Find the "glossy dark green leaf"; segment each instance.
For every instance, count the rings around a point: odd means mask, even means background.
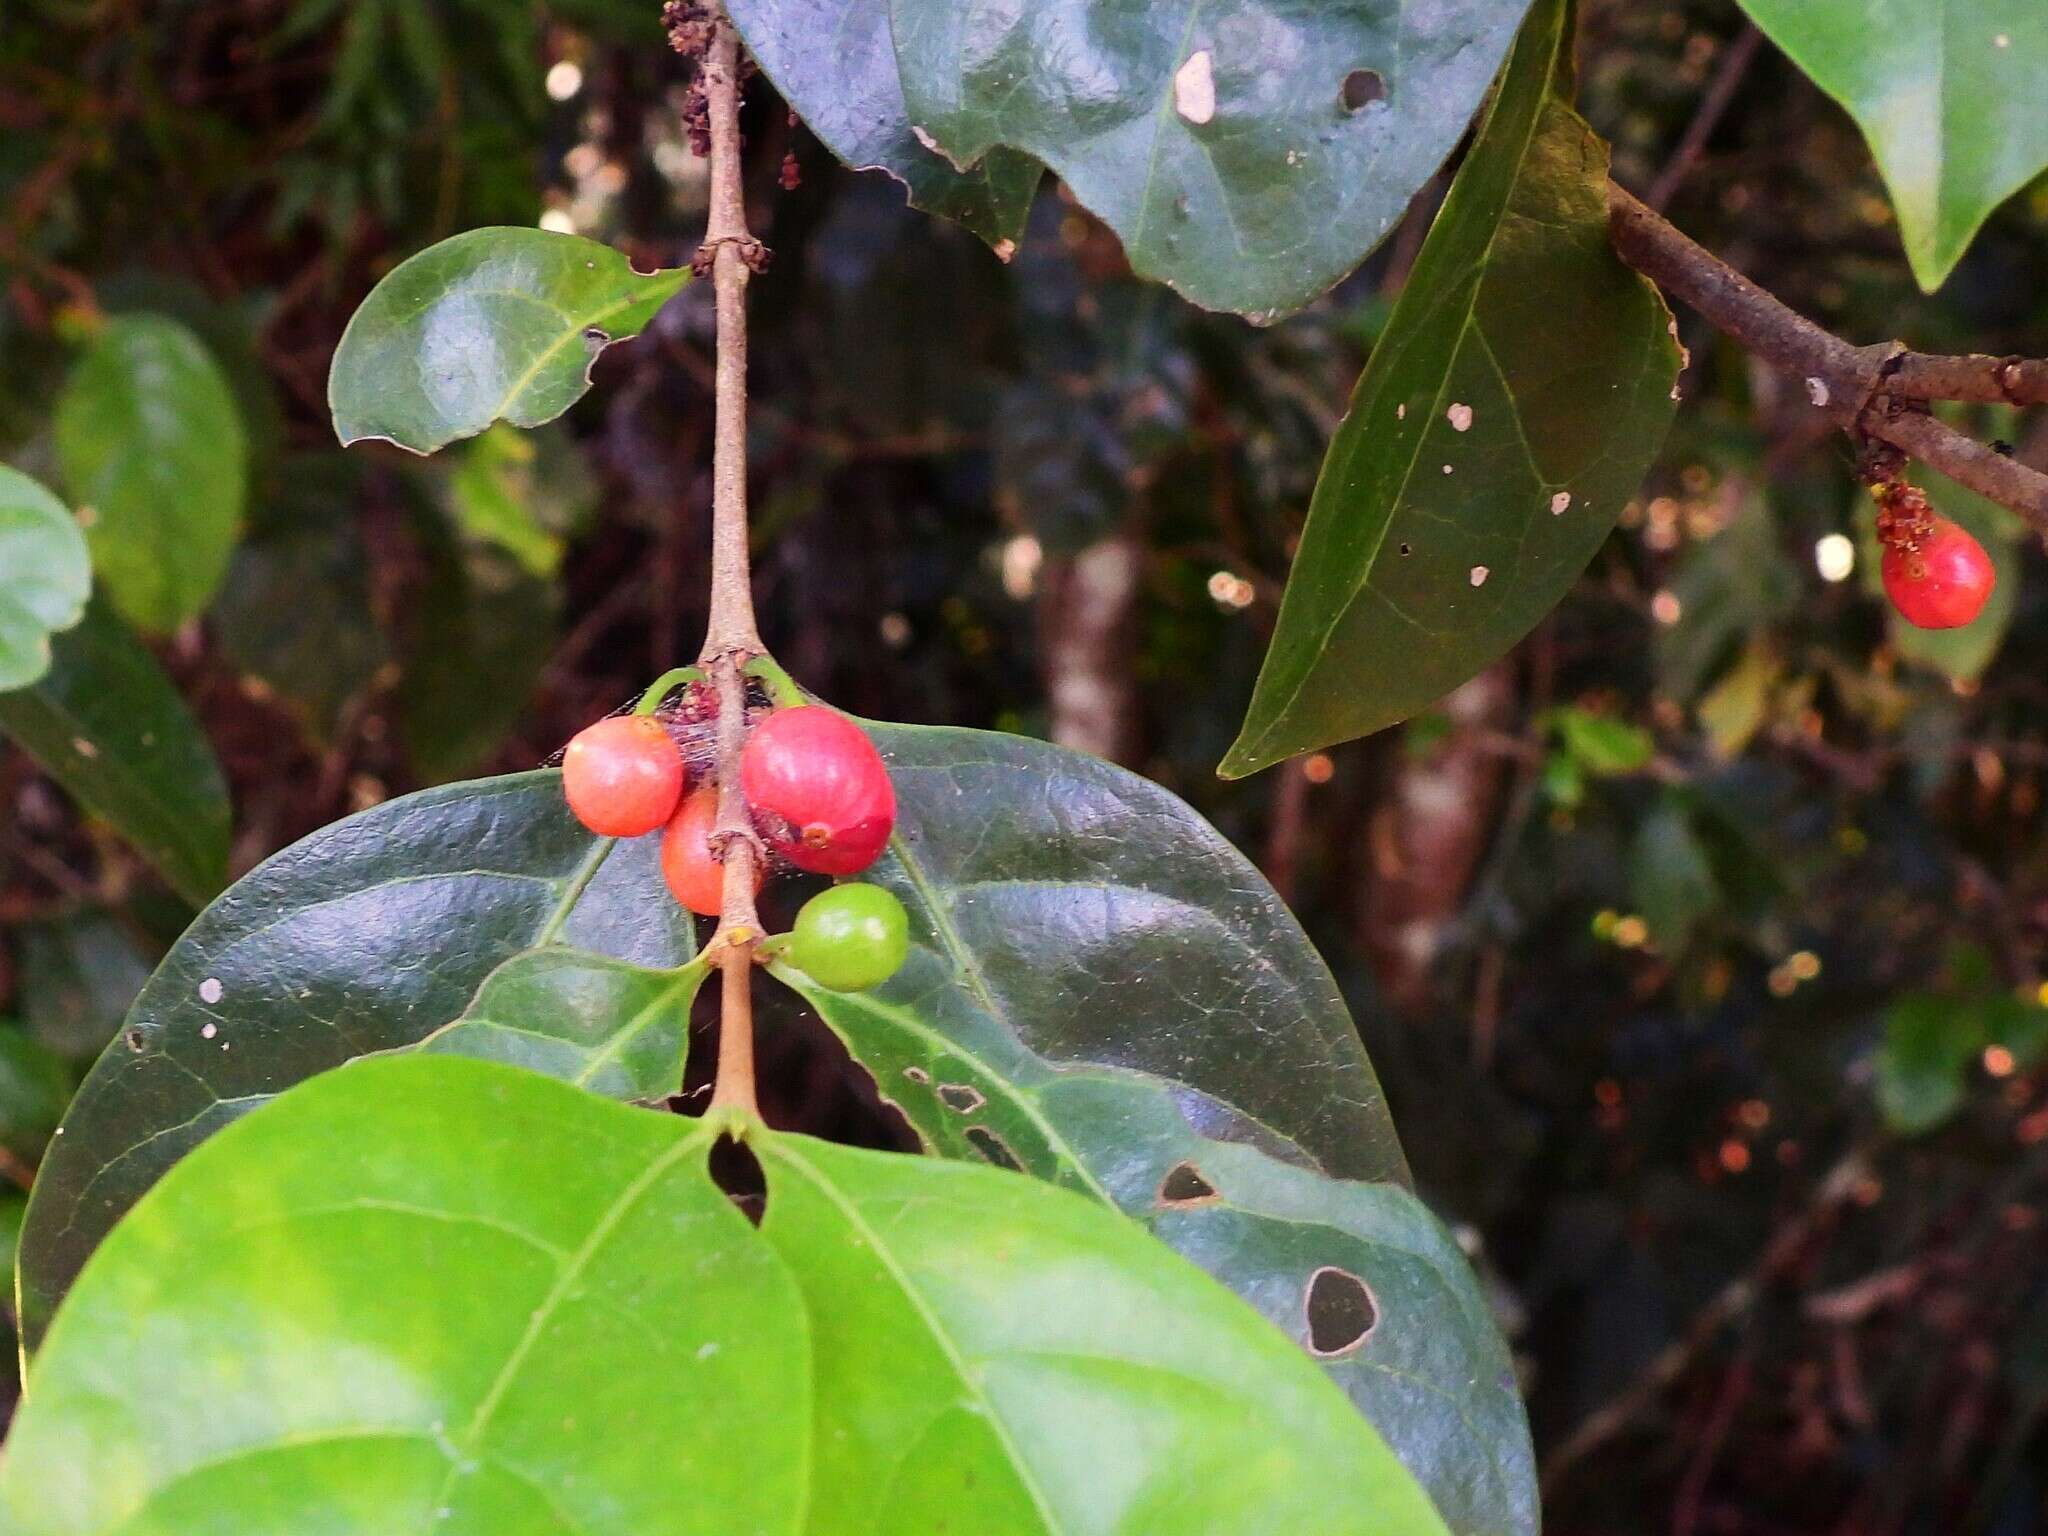
[[[520,227],[492,227],[455,235],[406,260],[379,282],[349,322],[335,356],[329,380],[329,401],[338,437],[345,444],[378,437],[423,454],[482,431],[497,419],[528,428],[558,417],[586,392],[594,358],[606,345],[636,335],[690,276],[685,268],[637,274],[619,251],[579,237]]]
[[[1268,319],[1304,305],[1351,270],[1394,224],[1463,135],[1508,48],[1527,0],[1354,0],[1309,7],[1266,1],[1059,0],[997,9],[964,7],[947,0],[890,0],[895,50],[913,132],[965,166],[1006,145],[1042,160],[1119,233],[1136,271],[1168,283],[1194,303]]]
[[[2048,67],[2048,11],[2034,0],[1741,0],[1756,24],[1854,117],[1868,139],[1897,209],[1908,257],[1922,286],[1931,291],[1946,278],[1992,210],[2048,168],[2048,126],[2034,94]]]
[[[1019,738],[950,729],[871,725],[899,791],[899,833],[889,856],[865,877],[894,889],[911,913],[912,956],[900,976],[874,993],[832,993],[785,965],[776,974],[803,993],[935,1155],[1021,1169],[1122,1209],[1309,1345],[1308,1299],[1318,1274],[1341,1297],[1354,1280],[1375,1299],[1376,1325],[1367,1339],[1336,1341],[1326,1365],[1459,1532],[1533,1532],[1536,1518],[1533,1455],[1508,1356],[1462,1254],[1405,1184],[1398,1148],[1343,1007],[1313,950],[1263,880],[1186,807],[1153,785],[1089,757]]]
[[[972,730],[869,723],[898,791],[899,816],[891,851],[868,877],[894,889],[912,911],[913,948],[930,958],[933,984],[1054,1067],[1107,1063],[1157,1075],[1228,1105],[1332,1172],[1351,1177],[1406,1180],[1405,1164],[1379,1085],[1329,971],[1292,915],[1251,863],[1181,800],[1147,780],[1088,755],[1026,738]]]
[[[274,856],[231,888],[179,941],[139,996],[122,1031],[82,1086],[38,1182],[24,1240],[21,1276],[27,1338],[38,1339],[56,1302],[111,1224],[183,1154],[229,1121],[308,1076],[362,1055],[415,1044],[473,1010],[493,973],[532,951],[562,960],[557,972],[534,957],[508,974],[490,1011],[560,1037],[555,1047],[532,1041],[529,1062],[588,1042],[574,1017],[524,1021],[506,1000],[518,983],[532,1000],[573,996],[612,960],[652,969],[682,965],[695,950],[689,921],[662,890],[654,838],[618,844],[594,838],[568,815],[556,772],[540,772],[428,791],[388,803],[331,826]],[[636,1055],[617,1063],[622,1078],[644,1059]]]
[[[1654,289],[1620,262],[1607,242],[1607,149],[1570,107],[1570,39],[1563,0],[1542,0],[1518,41],[1503,83],[1331,444],[1244,729],[1220,770],[1230,777],[1400,721],[1451,690],[1517,642],[1567,591],[1600,546],[1653,457],[1671,418],[1679,357],[1669,315]]]
[[[431,1531],[472,1536],[700,1536],[797,1530],[805,1495],[810,1372],[802,1303],[784,1266],[707,1176],[711,1132],[698,1122],[624,1109],[531,1074],[482,1063],[420,1058],[362,1063],[319,1079],[196,1151],[108,1239],[52,1329],[0,1467],[0,1525],[16,1536],[83,1536],[118,1529],[139,1536]]]
[[[947,1530],[1236,1536],[1252,1533],[1442,1533],[1443,1524],[1382,1441],[1298,1352],[1236,1299],[1130,1226],[1068,1193],[989,1170],[774,1135],[756,1143],[769,1184],[762,1236],[790,1265],[810,1314],[816,1372],[812,1536]]]
[[[735,0],[727,7],[749,50],[786,100],[838,158],[853,168],[884,170],[906,187],[911,205],[956,220],[1007,255],[1006,246],[1021,238],[1030,203],[1044,170],[1027,155],[999,149],[965,172],[920,139],[909,118],[890,29],[890,0]]]
[[[200,905],[222,887],[226,873],[231,814],[221,771],[201,728],[152,655],[101,600],[94,600],[81,623],[55,638],[52,667],[36,685],[0,696],[0,726],[93,815],[110,823],[187,901]]]
[[[61,479],[85,530],[97,579],[125,618],[143,630],[168,631],[203,611],[224,578],[240,529],[246,495],[248,449],[240,409],[227,378],[204,344],[188,327],[163,315],[133,314],[107,320],[76,364],[56,404],[53,428]]]
[[[84,537],[65,505],[34,479],[0,465],[0,692],[22,687],[42,677],[50,665],[50,636],[79,622],[92,587],[90,562]]]
[[[229,579],[214,606],[210,621],[226,652],[243,672],[272,690],[298,714],[317,741],[330,739],[346,707],[370,688],[389,651],[372,609],[368,555],[358,527],[363,487],[358,464],[338,451],[293,456],[281,466],[275,491],[266,497],[250,535],[237,551]]]

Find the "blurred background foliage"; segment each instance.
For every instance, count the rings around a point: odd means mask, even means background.
[[[1960,490],[1935,491],[1999,553],[2001,600],[1971,629],[1935,637],[1888,623],[1846,446],[1801,424],[1796,390],[1688,321],[1687,401],[1657,469],[1574,594],[1514,655],[1408,726],[1226,786],[1212,776],[1246,702],[1323,446],[1418,243],[1440,183],[1365,268],[1301,316],[1262,331],[1130,280],[1115,239],[1049,184],[1007,266],[957,228],[911,213],[887,178],[841,170],[759,83],[748,111],[754,225],[776,254],[755,294],[753,462],[762,621],[770,645],[809,686],[851,711],[1042,733],[1119,758],[1185,795],[1252,854],[1299,911],[1350,996],[1427,1193],[1465,1234],[1517,1343],[1546,1469],[1552,1531],[2027,1531],[2048,1528],[2048,844],[2040,837],[2048,739],[2048,590],[2037,545]],[[540,433],[492,432],[432,461],[333,447],[323,383],[340,327],[372,283],[407,253],[477,223],[537,223],[613,242],[645,266],[686,261],[702,226],[704,173],[677,124],[682,88],[650,3],[465,0],[14,0],[0,16],[0,457],[58,484],[65,398],[106,317],[152,316],[211,358],[246,443],[246,485],[227,513],[176,532],[219,558],[149,641],[221,761],[234,808],[233,871],[333,819],[424,783],[531,766],[699,642],[708,544],[709,290],[685,290],[641,339],[605,354],[592,396]],[[1586,0],[1581,108],[1615,144],[1617,179],[1666,198],[1674,221],[1800,308],[1858,341],[1901,335],[1928,349],[2048,354],[2048,187],[2006,207],[1941,293],[1920,295],[1855,127],[1718,0]],[[20,751],[0,751],[0,1174],[25,1185],[71,1088],[190,909]],[[1986,410],[1968,424],[2048,464],[2048,435]]]

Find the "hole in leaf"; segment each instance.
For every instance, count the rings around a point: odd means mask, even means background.
[[[145,1032],[139,1028],[130,1028],[124,1032],[123,1039],[127,1048],[133,1052],[139,1053],[145,1051],[147,1044],[147,1038]]]
[[[1184,1161],[1176,1164],[1167,1171],[1157,1191],[1156,1202],[1160,1207],[1187,1207],[1213,1203],[1221,1199],[1219,1191],[1206,1178],[1193,1162]]]
[[[1021,1163],[1006,1143],[998,1134],[982,1126],[969,1126],[965,1130],[966,1139],[983,1158],[995,1166],[1018,1172],[1024,1171]]]
[[[1322,1266],[1311,1275],[1304,1299],[1310,1352],[1321,1359],[1347,1355],[1362,1346],[1379,1321],[1379,1309],[1369,1286],[1355,1274],[1334,1266]]]
[[[760,1224],[765,1213],[767,1189],[764,1171],[754,1153],[744,1143],[723,1135],[713,1144],[708,1161],[709,1171],[714,1182],[755,1226]]]
[[[947,1108],[964,1115],[974,1113],[986,1104],[986,1096],[973,1086],[965,1084],[941,1084],[937,1089],[937,1096]]]
[[[1412,546],[1406,542],[1402,542],[1399,546],[1399,555],[1406,557],[1412,554]]]
[[[921,1067],[913,1065],[903,1068],[903,1076],[909,1081],[922,1085],[928,1085],[930,1081],[930,1073]]]
[[[1387,91],[1384,79],[1377,71],[1361,68],[1352,71],[1344,77],[1340,90],[1340,101],[1346,113],[1356,113],[1372,103],[1386,100]]]

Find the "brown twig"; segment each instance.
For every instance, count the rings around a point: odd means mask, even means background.
[[[1674,152],[1645,195],[1644,202],[1659,213],[1666,208],[1715,131],[1758,52],[1762,39],[1762,32],[1753,24],[1747,24],[1726,50],[1713,80],[1702,96],[1694,116]]]
[[[713,449],[713,542],[709,621],[700,659],[716,687],[719,709],[716,755],[719,802],[713,845],[723,866],[721,920],[706,952],[722,972],[719,1058],[709,1111],[732,1110],[751,1118],[757,1114],[751,993],[754,958],[761,936],[754,895],[763,851],[747,815],[739,781],[739,760],[747,735],[745,662],[763,651],[752,602],[746,495],[747,344],[745,295],[750,275],[764,261],[761,248],[748,231],[742,179],[740,126],[740,48],[737,34],[721,7],[710,12],[698,83],[709,129],[710,199],[706,236],[696,264],[708,268],[714,287],[717,347]]]
[[[1924,357],[1891,343],[1857,347],[1814,324],[1725,264],[1624,189],[1609,186],[1610,226],[1616,250],[1627,262],[1767,362],[1803,378],[1815,411],[1855,438],[1889,444],[1953,480],[2015,511],[2041,532],[2048,533],[2048,477],[1935,420],[1924,408],[1928,398],[2007,399],[2037,388],[2048,400],[2048,366],[2012,360]]]
[[[1852,1148],[1823,1177],[1806,1209],[1776,1231],[1751,1269],[1730,1280],[1693,1318],[1681,1336],[1662,1350],[1629,1388],[1584,1419],[1544,1461],[1540,1480],[1546,1496],[1553,1496],[1574,1466],[1630,1428],[1640,1426],[1663,1393],[1679,1379],[1731,1323],[1746,1315],[1765,1291],[1795,1263],[1814,1238],[1832,1227],[1840,1211],[1864,1182],[1884,1141],[1874,1138]]]

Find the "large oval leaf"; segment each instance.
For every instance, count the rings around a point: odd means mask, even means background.
[[[1268,1529],[1314,1536],[1434,1536],[1444,1528],[1376,1436],[1297,1350],[1223,1289],[1098,1206],[992,1170],[841,1148],[749,1128],[767,1180],[767,1217],[757,1233],[710,1180],[705,1123],[630,1110],[502,1065],[417,1058],[360,1064],[315,1080],[219,1137],[171,1174],[110,1237],[58,1318],[0,1470],[0,1523],[26,1536],[207,1531],[441,1530],[643,1536],[742,1530],[776,1536],[975,1529],[1060,1536],[1235,1536]]]
[[[749,51],[809,127],[838,158],[853,168],[883,170],[905,185],[912,205],[957,221],[1006,254],[1021,235],[1043,168],[1031,157],[998,149],[964,172],[918,138],[909,118],[890,28],[889,0],[732,0],[727,8]]]
[[[2037,84],[2048,72],[2048,10],[2034,0],[1741,0],[1753,19],[1820,87],[1847,108],[1869,141],[1898,213],[1907,255],[1922,287],[1932,292],[1946,278],[1990,213],[2048,167],[2048,121],[2038,109]]]
[[[503,420],[528,428],[556,418],[587,391],[595,356],[612,342],[636,335],[689,279],[687,268],[638,274],[617,250],[576,236],[520,227],[488,227],[453,236],[406,260],[381,280],[352,317],[335,354],[328,385],[336,432],[343,444],[382,438],[423,455]]]
[[[757,1143],[769,1187],[762,1235],[788,1262],[809,1307],[816,1373],[814,1536],[969,1529],[1008,1532],[1241,1536],[1245,1533],[1442,1533],[1442,1522],[1375,1433],[1288,1343],[1210,1279],[1085,1200],[994,1171],[777,1136]]]
[[[524,1072],[469,1061],[370,1062],[320,1079],[199,1149],[113,1232],[56,1321],[0,1467],[0,1526],[17,1536],[434,1532],[498,1536],[654,1536],[796,1530],[808,1454],[809,1364],[801,1301],[783,1264],[711,1181],[704,1165],[712,1134],[697,1122],[624,1110]]]
[[[1086,754],[1021,737],[966,729],[868,723],[896,784],[900,817],[889,855],[869,876],[896,889],[919,916],[918,945],[931,959],[924,998],[946,988],[945,1004],[987,1017],[1018,1045],[1056,1067],[1096,1064],[1134,1069],[1179,1083],[1250,1119],[1328,1171],[1361,1178],[1406,1180],[1405,1164],[1381,1090],[1329,971],[1283,902],[1246,858],[1178,798],[1141,777]]]
[[[199,338],[185,325],[162,315],[134,314],[107,320],[72,371],[57,401],[52,428],[63,483],[84,525],[97,577],[123,616],[143,630],[165,632],[202,612],[225,576],[239,531],[246,496],[248,447],[240,410],[226,376]]]
[[[95,600],[79,624],[54,638],[50,670],[32,686],[0,695],[0,730],[17,742],[91,814],[106,821],[144,857],[180,895],[197,906],[211,898],[226,881],[231,815],[222,773],[202,729],[152,655],[103,603]]]
[[[0,693],[37,681],[50,668],[50,635],[71,627],[82,617],[91,586],[90,562],[84,537],[66,507],[38,482],[6,466],[0,466]]]
[[[687,995],[673,995],[678,1013],[649,1015],[632,1044],[599,1061],[608,1036],[588,1019],[596,997],[617,1005],[602,1017],[624,1030],[664,982],[621,967],[674,968],[695,949],[689,921],[661,887],[654,838],[619,844],[591,837],[566,811],[555,771],[423,791],[340,822],[273,856],[208,909],[166,957],[78,1094],[35,1188],[21,1250],[19,1286],[24,1336],[33,1346],[58,1300],[110,1225],[180,1157],[220,1127],[302,1079],[363,1054],[407,1047],[459,1021],[439,1047],[534,1064],[568,1058],[596,1085],[657,1094],[680,1082]],[[666,1041],[666,1064],[651,1064],[649,1031]]]
[[[965,7],[948,0],[890,0],[896,52],[912,131],[964,166],[1006,145],[1050,164],[1083,203],[1117,229],[1135,270],[1168,283],[1196,304],[1266,319],[1304,305],[1348,272],[1387,232],[1460,139],[1506,52],[1528,0],[1346,0],[1311,6],[1272,0],[1051,0],[1031,6]]]
[[[1570,107],[1570,30],[1563,0],[1543,0],[1522,33],[1501,88],[1331,442],[1246,723],[1220,771],[1240,776],[1297,753],[1375,731],[1422,709],[1502,654],[1562,597],[1593,556],[1650,464],[1670,420],[1680,357],[1670,317],[1656,291],[1615,257],[1607,240],[1607,149]]]

